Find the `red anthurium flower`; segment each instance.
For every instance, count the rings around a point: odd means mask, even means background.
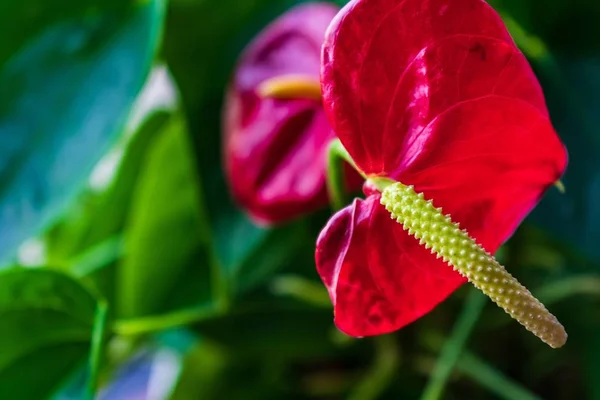
[[[285,221],[328,204],[325,183],[325,165],[327,145],[334,136],[322,106],[319,78],[320,56],[325,30],[339,9],[331,4],[304,4],[294,8],[267,27],[249,46],[242,55],[229,88],[224,109],[224,156],[226,173],[231,190],[235,199],[257,222],[270,223]],[[358,189],[356,182],[352,187]]]
[[[368,177],[383,177],[411,186],[457,223],[488,252],[493,254],[537,203],[545,190],[559,179],[566,165],[566,153],[550,122],[542,91],[528,63],[509,35],[499,15],[483,0],[353,0],[337,16],[327,31],[322,57],[321,81],[325,108],[335,132],[359,169]],[[336,326],[353,336],[377,335],[396,330],[427,313],[466,281],[395,221],[381,203],[381,193],[367,185],[366,200],[358,200],[333,216],[318,238],[316,254],[317,269],[334,302]]]

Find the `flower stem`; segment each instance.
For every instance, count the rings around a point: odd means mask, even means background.
[[[329,197],[332,208],[337,211],[344,207],[346,203],[345,198],[346,189],[345,184],[345,173],[344,166],[345,162],[351,165],[353,168],[364,176],[357,167],[349,154],[342,144],[339,139],[334,139],[329,144],[327,154],[327,160],[326,183]]]
[[[115,321],[111,329],[117,334],[124,336],[133,336],[156,332],[191,324],[203,321],[221,314],[220,310],[216,308],[202,308],[178,311],[161,315],[136,318]]]
[[[349,396],[349,400],[372,400],[380,398],[384,391],[390,384],[397,370],[399,362],[399,350],[394,338],[392,335],[381,335],[373,338],[375,349],[375,357],[372,366],[365,376],[354,389]]]
[[[422,193],[416,193],[412,187],[397,182],[386,187],[382,194],[381,202],[397,222],[423,245],[439,258],[441,258],[516,320],[550,346],[556,348],[563,346],[568,338],[563,327],[551,313],[490,254],[454,222],[430,201],[425,200]]]
[[[496,394],[500,398],[507,400],[540,400],[542,399],[521,386],[518,382],[513,381],[472,353],[468,352],[464,352],[457,363],[456,369]]]
[[[94,322],[89,360],[89,376],[86,388],[86,393],[85,398],[90,400],[94,399],[98,385],[99,375],[102,362],[102,356],[104,348],[104,344],[108,311],[108,305],[103,299],[97,303]]]
[[[288,296],[311,305],[328,309],[331,309],[331,301],[329,296],[323,285],[316,282],[311,281],[300,276],[288,275],[284,275],[274,279],[271,286],[271,290],[274,294],[282,296]]]
[[[446,383],[462,353],[469,336],[475,325],[486,303],[486,298],[477,290],[471,288],[464,307],[458,320],[453,329],[450,337],[445,343],[427,386],[421,398],[423,400],[434,400],[442,398],[443,391]]]

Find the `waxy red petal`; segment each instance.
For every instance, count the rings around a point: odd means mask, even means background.
[[[303,99],[284,100],[258,97],[257,88],[267,79],[293,74],[298,74],[319,80],[320,52],[325,30],[338,10],[336,6],[325,4],[309,4],[295,7],[266,28],[244,52],[237,67],[224,104],[224,159],[227,178],[234,198],[257,222],[270,223],[285,221],[323,206],[327,203],[325,183],[325,153],[328,142],[335,137],[325,116],[321,102]]]
[[[453,220],[460,223],[488,252],[492,253],[511,236],[516,228],[539,201],[547,188],[559,179],[566,165],[566,153],[545,116],[531,112],[531,106],[516,104],[510,98],[492,97],[478,102],[468,103],[461,107],[454,108],[440,115],[423,134],[429,138],[413,162],[394,174],[397,180],[414,185],[416,191],[421,192],[446,214],[451,215]],[[452,130],[463,132],[459,140],[447,140],[444,133]],[[503,110],[506,113],[485,113],[484,109]]]
[[[509,108],[496,110],[480,106],[476,112],[506,114],[521,105],[530,109],[531,116],[522,121],[526,126],[529,118],[538,119],[538,114],[548,116],[540,87],[524,57],[515,46],[498,14],[482,0],[356,0],[349,3],[336,17],[328,31],[323,51],[323,60],[321,80],[326,109],[336,133],[357,164],[365,173],[388,176],[415,158],[429,139],[423,132],[436,118],[453,107],[462,107],[466,103],[484,101],[489,97],[503,97],[514,99],[516,105]],[[462,135],[470,133],[449,129],[443,132],[447,141],[462,140]],[[553,134],[539,137],[541,141],[557,141]],[[484,136],[490,132],[479,132]]]
[[[379,196],[370,196],[365,200],[356,200],[350,205],[333,216],[318,238],[316,252],[317,270],[328,290],[334,306],[335,322],[339,329],[351,336],[366,336],[392,332],[410,323],[427,313],[463,283],[464,279],[444,263],[439,260],[404,231],[401,226],[391,219],[389,213],[379,203]]]
[[[480,232],[476,238],[489,250],[506,240],[548,187],[560,178],[566,165],[566,153],[550,122],[541,88],[525,58],[515,46],[498,14],[482,0],[354,0],[340,12],[328,30],[323,51],[322,82],[326,107],[337,134],[359,167],[366,173],[387,176],[414,187],[470,231]],[[459,218],[462,208],[469,208],[470,212]]]
[[[549,120],[542,92],[527,62],[510,38],[499,16],[482,0],[354,0],[340,12],[328,30],[324,47],[321,81],[327,112],[336,133],[356,163],[365,173],[388,177],[413,186],[458,223],[492,254],[507,239],[549,186],[560,178],[566,165],[566,153]],[[375,200],[377,196],[368,185],[364,191],[371,196],[363,203],[355,203],[350,219],[346,210],[334,217],[321,234],[317,249],[317,266],[335,304],[336,322],[341,329],[355,336],[385,333],[400,327],[424,314],[449,294],[462,282],[462,278],[442,261],[436,259],[403,230]],[[389,309],[391,314],[372,319],[375,310]],[[341,231],[350,232],[337,240]]]

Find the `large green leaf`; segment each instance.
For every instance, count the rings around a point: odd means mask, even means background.
[[[89,351],[97,304],[95,297],[77,282],[63,274],[47,270],[8,269],[0,273],[0,313],[2,321],[0,325],[0,398],[13,399],[31,399],[35,400],[46,397],[74,367],[78,365]]]
[[[130,7],[97,11],[77,20],[57,21],[38,33],[0,68],[0,189],[0,262],[10,257],[19,243],[44,227],[66,208],[93,167],[123,127],[131,105],[142,85],[152,62],[161,27],[164,4],[164,0],[152,0]]]
[[[135,0],[54,0],[50,2],[46,0],[5,0],[0,3],[0,25],[2,29],[2,41],[0,41],[0,67],[4,64],[13,54],[30,40],[38,35],[46,29],[60,21],[82,17],[99,9],[123,10],[129,7]]]
[[[92,200],[87,202],[81,201],[85,207],[83,211],[76,210],[61,220],[59,224],[51,229],[47,236],[48,256],[50,261],[56,260],[57,263],[63,263],[120,234],[126,223],[127,217],[130,211],[130,205],[136,183],[142,171],[140,167],[144,161],[149,149],[169,118],[170,113],[165,111],[160,111],[150,114],[123,149],[123,155],[120,161],[113,181],[105,191],[99,194],[92,194]]]
[[[125,233],[125,258],[119,269],[118,290],[119,309],[121,316],[130,317],[163,312],[174,307],[200,303],[210,299],[210,288],[212,257],[212,242],[206,223],[201,194],[185,124],[180,117],[174,117],[157,138],[141,168],[143,172],[136,186],[136,191],[132,200],[132,210]]]
[[[122,231],[126,223],[137,182],[143,170],[142,166],[148,153],[170,116],[165,110],[150,114],[126,145],[114,179],[108,188],[100,193],[86,191],[76,206],[70,208],[69,213],[48,231],[45,236],[47,264],[69,271],[75,276],[89,278],[111,305],[114,299],[116,273],[114,268],[123,254]]]

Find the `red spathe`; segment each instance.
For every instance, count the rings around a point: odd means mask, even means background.
[[[368,175],[385,176],[413,186],[464,228],[490,253],[494,253],[537,203],[546,189],[560,178],[566,166],[566,153],[550,122],[542,91],[529,65],[508,34],[498,14],[482,0],[356,0],[349,3],[336,17],[328,29],[322,55],[321,81],[326,111],[334,130],[360,169]],[[396,330],[426,313],[456,289],[464,279],[408,235],[379,203],[379,197],[370,190],[367,200],[357,202],[336,214],[322,232],[317,243],[316,259],[318,270],[334,302],[336,323],[341,330],[355,336],[379,334]]]

